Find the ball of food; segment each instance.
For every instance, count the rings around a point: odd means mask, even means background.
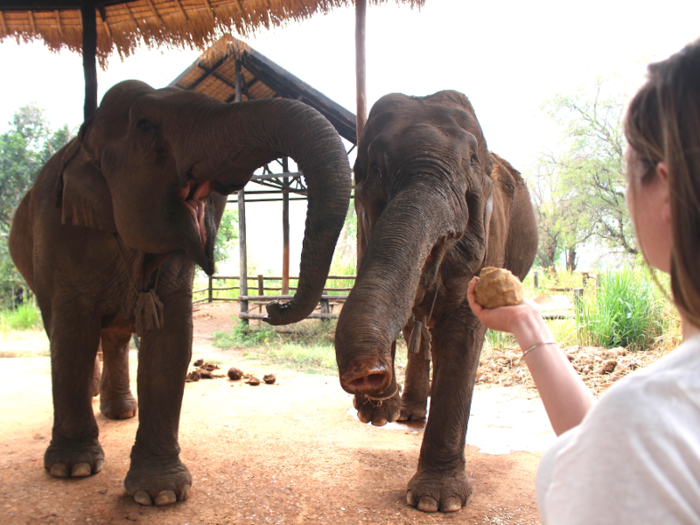
[[[243,377],[243,373],[240,369],[233,367],[231,367],[228,371],[228,377],[232,380],[239,380]]]
[[[490,309],[506,306],[520,304],[523,300],[523,292],[522,285],[518,278],[506,269],[491,267],[482,268],[478,281],[475,286],[475,291],[476,301],[485,308]]]

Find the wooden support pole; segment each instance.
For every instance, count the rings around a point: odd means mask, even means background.
[[[356,58],[356,88],[357,110],[356,123],[357,141],[358,145],[367,117],[366,82],[366,55],[365,50],[366,4],[366,0],[355,0],[356,12],[356,29],[355,36]]]
[[[245,193],[243,188],[238,193],[239,232],[239,276],[240,296],[248,296],[247,263],[247,250],[246,227],[245,200]],[[240,91],[241,83],[241,64],[240,60],[236,60],[235,67],[235,103],[241,102],[241,95]],[[248,313],[248,300],[240,300],[240,313]],[[241,322],[245,325],[249,324],[248,319],[243,318]]]
[[[208,276],[208,302],[211,303],[213,302],[213,278],[212,276]]]
[[[86,120],[97,110],[97,84],[96,61],[97,32],[96,23],[96,16],[94,3],[90,0],[82,0],[81,9],[82,33],[82,48],[85,85],[84,119]]]
[[[290,256],[290,233],[289,210],[289,177],[285,176],[283,179],[283,255],[282,282],[282,294],[289,294],[289,278]],[[282,162],[284,173],[289,173],[288,158],[284,157]]]

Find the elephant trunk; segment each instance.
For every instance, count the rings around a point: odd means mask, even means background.
[[[435,277],[432,271],[423,273],[432,250],[443,238],[460,236],[458,214],[445,202],[450,197],[438,187],[425,185],[399,194],[391,200],[374,227],[357,276],[356,283],[341,311],[336,329],[335,346],[341,386],[349,393],[379,397],[392,387],[392,344],[410,317],[422,275]]]
[[[335,246],[346,217],[351,191],[351,178],[347,155],[336,130],[320,113],[303,103],[286,99],[276,99],[229,105],[217,108],[215,118],[222,126],[207,126],[217,134],[214,141],[221,149],[212,151],[210,147],[199,163],[190,163],[193,178],[197,180],[197,173],[215,173],[214,184],[223,194],[242,188],[241,174],[247,174],[244,183],[250,179],[254,170],[280,157],[289,156],[296,162],[306,181],[308,192],[308,206],[304,240],[301,257],[298,288],[294,298],[286,303],[272,303],[267,306],[268,322],[274,325],[294,323],[307,317],[319,303],[330,267]]]

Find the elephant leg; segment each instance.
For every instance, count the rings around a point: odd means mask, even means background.
[[[84,477],[100,471],[104,465],[104,453],[98,441],[99,432],[92,408],[92,393],[95,358],[99,343],[99,320],[73,313],[68,313],[68,308],[54,308],[51,315],[43,314],[46,319],[51,319],[51,328],[47,330],[50,338],[52,374],[52,388],[54,411],[54,420],[51,442],[45,453],[44,466],[52,476],[64,478],[69,477]]]
[[[401,410],[398,421],[419,421],[425,419],[427,411],[427,401],[430,391],[430,360],[426,358],[427,354],[424,350],[420,352],[411,354],[409,348],[409,353],[405,376],[405,381],[401,401]],[[404,336],[408,342],[410,338],[410,330],[407,335],[404,329]]]
[[[408,484],[407,502],[425,512],[452,512],[460,510],[471,499],[472,489],[466,475],[464,451],[469,414],[479,357],[485,334],[485,329],[470,312],[465,315],[453,315],[433,331],[434,347],[433,351],[434,367],[430,412],[422,444],[417,472]]]
[[[123,332],[108,329],[102,331],[101,342],[103,357],[103,370],[100,385],[100,409],[103,415],[110,419],[128,419],[136,415],[138,405],[130,390],[129,375],[129,343],[131,336],[131,331]]]
[[[141,505],[165,505],[186,499],[192,484],[192,478],[186,466],[180,461],[178,440],[179,420],[187,370],[191,357],[192,336],[191,295],[159,293],[164,306],[164,324],[161,328],[147,331],[141,338],[137,379],[139,407],[139,426],[131,455],[131,465],[124,482],[126,491]],[[184,276],[177,279],[188,279]]]
[[[95,360],[93,375],[93,378],[91,384],[91,393],[93,397],[99,396],[100,391],[100,386],[102,375],[102,361],[101,357],[102,353],[101,350],[98,350]]]
[[[396,421],[399,417],[401,409],[401,395],[396,380],[396,375],[394,370],[392,383],[386,391],[393,394],[386,397],[378,398],[371,398],[363,394],[358,394],[354,396],[353,403],[358,412],[358,418],[364,423],[370,423],[375,426],[383,426],[390,422]],[[395,356],[396,344],[395,341],[392,346],[392,363]]]

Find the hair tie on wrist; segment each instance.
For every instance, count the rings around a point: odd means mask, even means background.
[[[529,353],[535,349],[540,346],[551,344],[557,344],[553,341],[545,341],[543,342],[537,343],[525,350],[522,355],[523,358]]]

